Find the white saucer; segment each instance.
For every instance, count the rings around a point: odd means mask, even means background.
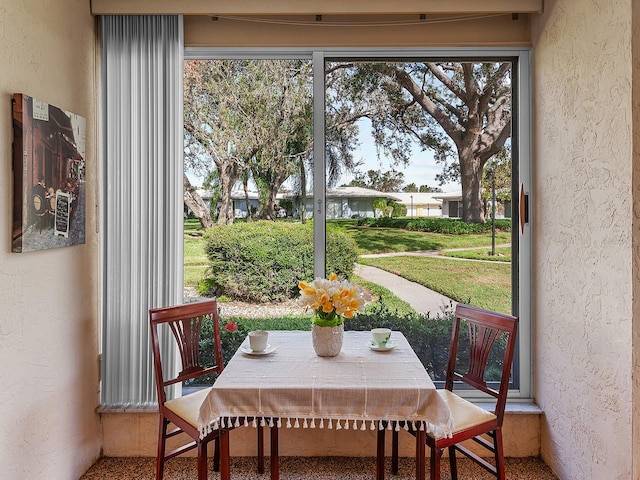
[[[370,348],[375,351],[387,351],[391,350],[396,346],[396,342],[392,340],[391,340],[387,342],[385,346],[379,346],[372,341],[371,340],[368,344],[369,348]]]
[[[272,353],[276,350],[276,346],[267,345],[265,349],[265,350],[257,352],[258,351],[253,351],[250,347],[246,346],[240,346],[240,350],[244,353],[251,355],[255,355],[258,356],[263,355],[267,355]]]

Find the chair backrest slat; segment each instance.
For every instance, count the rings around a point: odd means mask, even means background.
[[[210,300],[194,303],[153,309],[149,310],[152,343],[158,400],[162,405],[166,400],[165,387],[188,380],[211,374],[220,373],[223,369],[220,331],[216,300]],[[181,365],[178,373],[174,375],[163,370],[160,348],[159,325],[166,325],[172,333],[171,337],[175,340],[180,358]],[[200,354],[200,347],[203,325],[206,320],[212,321],[212,329],[214,356],[214,365],[204,367]]]
[[[513,316],[490,311],[462,304],[458,304],[456,308],[450,348],[445,388],[453,390],[455,380],[459,380],[476,389],[497,398],[497,402],[495,412],[501,425],[504,412],[509,384],[512,363],[515,350],[518,319]],[[505,336],[504,353],[502,357],[502,367],[499,382],[499,387],[495,389],[488,385],[485,375],[489,361],[491,350],[496,341]],[[458,365],[462,323],[466,323],[468,330],[468,364],[465,371],[461,371]]]

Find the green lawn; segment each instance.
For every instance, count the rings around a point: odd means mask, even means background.
[[[440,250],[452,248],[470,248],[491,245],[491,234],[479,235],[450,235],[435,233],[411,231],[391,228],[375,227],[358,227],[355,221],[343,221],[339,222],[327,222],[345,231],[351,233],[357,244],[361,254],[431,250]],[[511,232],[496,232],[496,244],[511,243]]]
[[[501,312],[511,313],[511,264],[450,260],[439,258],[433,258],[410,256],[395,256],[393,257],[361,258],[358,262],[380,268],[439,292],[458,302],[469,303],[479,307]]]
[[[452,252],[446,251],[440,252],[440,255],[455,258],[475,260],[495,261],[502,262],[511,262],[512,259],[511,254],[511,247],[495,247],[495,255],[491,255],[491,247],[485,247],[471,250],[453,251]]]
[[[203,237],[185,233],[184,238],[184,283],[188,286],[196,286],[203,277],[207,266],[207,259],[204,248],[205,247]],[[185,224],[185,231],[187,230]]]
[[[396,312],[401,315],[408,313],[415,313],[412,307],[406,302],[400,299],[389,290],[372,282],[369,282],[358,276],[354,275],[352,281],[357,284],[371,291],[375,301],[377,301],[381,299],[387,307],[389,311]],[[365,310],[373,308],[373,302]]]

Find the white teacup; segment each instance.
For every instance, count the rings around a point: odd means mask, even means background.
[[[254,331],[251,331],[248,333],[250,346],[251,350],[255,352],[261,352],[265,350],[267,346],[268,336],[268,332],[263,330],[258,330]]]
[[[387,342],[390,340],[391,334],[391,329],[387,328],[375,328],[371,330],[371,332],[373,338],[373,342],[379,347],[383,347],[387,346]]]

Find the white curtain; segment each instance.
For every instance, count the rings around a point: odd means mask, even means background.
[[[101,403],[105,408],[145,408],[156,404],[153,363],[149,331],[149,308],[179,303],[182,298],[183,273],[182,262],[183,252],[182,229],[183,118],[182,93],[183,35],[181,16],[103,16],[101,20],[103,117],[102,194],[102,277],[103,281],[102,318],[102,370]],[[167,338],[165,348],[171,348]]]

